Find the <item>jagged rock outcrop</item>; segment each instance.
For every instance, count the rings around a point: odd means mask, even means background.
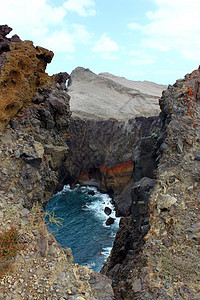
[[[53,77],[48,76],[45,72],[47,63],[50,63],[53,57],[53,52],[40,47],[34,47],[33,42],[29,41],[22,41],[16,35],[11,38],[6,38],[6,36],[12,29],[6,25],[3,25],[0,30],[0,76],[0,133],[5,127],[9,121],[23,106],[31,101],[39,87],[50,86],[53,82]]]
[[[121,220],[120,229],[117,235],[111,255],[102,272],[113,278],[113,286],[115,291],[116,299],[199,299],[200,294],[199,281],[199,226],[200,222],[199,207],[199,197],[200,193],[199,176],[200,168],[198,156],[200,137],[200,98],[199,94],[200,69],[186,75],[184,79],[177,81],[164,92],[160,100],[162,127],[162,131],[158,138],[158,148],[157,155],[160,159],[157,171],[156,184],[151,193],[148,201],[149,205],[140,211],[140,206],[137,207],[138,215],[149,216],[150,229],[147,234],[142,232],[140,227],[139,233],[134,223],[133,213],[137,211],[132,207],[136,204],[135,195],[141,196],[138,192],[138,187],[133,187],[132,196],[131,215]]]
[[[59,178],[58,173],[60,168],[68,153],[67,138],[67,129],[71,114],[69,106],[69,97],[66,87],[66,82],[69,78],[68,73],[62,73],[49,77],[45,72],[46,64],[51,61],[54,53],[39,47],[34,47],[32,42],[28,41],[23,42],[16,36],[10,39],[5,38],[11,29],[7,26],[0,26],[1,39],[0,48],[0,66],[1,70],[0,77],[0,177],[0,235],[4,230],[8,230],[15,226],[19,234],[20,242],[25,245],[17,255],[17,259],[8,262],[12,264],[12,269],[4,274],[0,273],[0,299],[7,299],[87,299],[92,300],[113,299],[113,293],[110,280],[105,276],[95,273],[88,268],[73,264],[73,259],[69,251],[63,250],[46,228],[42,210],[36,204],[45,205],[50,198],[58,183]],[[0,260],[0,272],[5,262]]]

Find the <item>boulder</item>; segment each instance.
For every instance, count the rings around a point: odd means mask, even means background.
[[[177,199],[174,197],[168,194],[160,194],[158,199],[157,202],[157,208],[161,210],[168,210],[171,206],[177,202]]]
[[[200,222],[198,223],[196,223],[192,225],[188,228],[186,230],[190,239],[194,240],[198,242],[199,245],[200,243]]]
[[[35,141],[31,144],[25,145],[25,146],[21,155],[24,160],[25,161],[29,164],[34,167],[38,167],[41,163],[43,158],[44,150],[42,144],[36,141]]]
[[[0,27],[0,102],[0,109],[1,113],[0,120],[0,131],[1,133],[12,117],[14,117],[22,107],[32,100],[38,88],[39,87],[52,85],[53,81],[53,77],[48,76],[45,72],[46,65],[52,60],[54,53],[41,47],[34,47],[33,42],[29,41],[21,41],[17,35],[10,39],[5,37],[12,29],[5,25]]]
[[[111,208],[107,207],[105,207],[104,211],[106,215],[110,215],[112,212]]]
[[[54,170],[59,170],[57,169],[61,166],[62,162],[66,155],[68,151],[68,147],[60,146],[49,145],[45,145],[44,150],[48,160],[51,168]]]
[[[95,195],[95,192],[93,190],[89,190],[91,191],[88,191],[88,195],[93,195],[91,196]]]
[[[106,222],[107,227],[108,226],[114,223],[115,219],[111,217],[109,217]]]
[[[136,228],[140,231],[144,231],[144,230],[148,231],[149,227],[148,222],[148,205],[150,193],[156,182],[156,180],[151,178],[145,177],[144,177],[139,181],[134,183],[131,194],[132,199],[132,203],[131,212],[132,218],[135,223]]]

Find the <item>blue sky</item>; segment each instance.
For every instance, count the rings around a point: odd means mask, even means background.
[[[107,72],[134,80],[146,80],[164,84],[173,84],[176,79],[182,78],[185,74],[197,69],[200,63],[200,0],[95,0],[0,0],[1,8],[0,14],[1,24],[7,24],[13,28],[12,34],[17,34],[23,39],[33,40],[35,45],[39,45],[53,51],[55,55],[47,70],[49,74],[65,71],[69,73],[78,66],[88,68],[96,73]]]

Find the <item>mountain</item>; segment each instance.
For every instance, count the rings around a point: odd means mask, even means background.
[[[72,71],[70,81],[68,87],[71,98],[71,109],[73,117],[79,117],[85,119],[103,120],[112,118],[122,121],[141,116],[149,117],[158,115],[160,111],[158,100],[166,86],[144,81],[144,82],[128,80],[124,78],[115,76],[108,73],[102,73],[97,75],[88,69],[79,67]]]

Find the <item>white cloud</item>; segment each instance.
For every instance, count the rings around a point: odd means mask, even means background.
[[[75,48],[77,44],[85,45],[90,43],[90,35],[86,29],[84,25],[74,24],[73,23],[70,29],[71,29],[69,32],[65,30],[54,31],[53,33],[42,41],[42,45],[47,48],[50,49],[55,52],[62,53],[64,52],[69,53],[75,52]]]
[[[30,1],[24,0],[11,0],[7,1],[4,1],[3,5],[1,5],[1,24],[7,24],[15,30],[13,32],[18,34],[22,39],[28,39],[39,40],[43,38],[47,33],[50,25],[55,25],[60,24],[64,18],[66,14],[66,10],[61,6],[56,7],[51,5],[47,3],[47,0],[28,0]]]
[[[133,23],[128,24],[128,28],[132,30],[142,30],[143,28],[144,27],[139,24],[135,22],[131,22]]]
[[[116,42],[110,39],[110,36],[109,38],[105,32],[96,43],[95,42],[93,49],[92,47],[92,51],[100,54],[100,56],[104,59],[106,59],[115,60],[120,58],[116,55],[116,53],[119,49],[119,48]]]
[[[150,11],[146,14],[149,23],[147,25],[143,25],[136,23],[131,23],[128,25],[129,29],[134,30],[141,30],[143,35],[142,42],[142,46],[163,51],[175,50],[184,58],[193,60],[198,59],[199,61],[200,53],[199,33],[200,31],[200,20],[199,16],[200,6],[200,0],[154,0],[155,4],[157,5],[157,9],[154,11]]]
[[[69,52],[71,53],[75,51],[75,41],[72,34],[69,33],[64,31],[56,31],[51,34],[51,35],[44,39],[42,46],[44,46],[48,49],[53,51],[54,52]]]
[[[93,48],[91,49],[95,52],[104,53],[108,53],[115,52],[119,50],[117,43],[110,39],[110,36],[109,38],[105,32],[95,44]]]
[[[129,63],[133,64],[131,65],[136,65],[138,66],[143,65],[152,64],[156,62],[156,57],[153,55],[149,55],[151,54],[146,53],[143,51],[130,51],[129,55],[130,55],[131,59],[130,57]]]
[[[46,0],[8,0],[2,5],[0,14],[1,16],[1,24],[7,24],[13,28],[13,31],[9,35],[18,34],[22,40],[26,39],[33,40],[35,45],[43,46],[44,47],[55,52],[62,52],[71,53],[75,51],[76,45],[85,44],[83,45],[90,43],[90,35],[85,26],[80,24],[73,24],[66,26],[64,22],[64,18],[67,10],[64,6],[53,6]]]
[[[80,24],[72,24],[73,35],[75,40],[80,43],[85,45],[90,43],[91,37],[91,35],[87,30],[85,26]]]
[[[95,2],[92,0],[67,0],[63,5],[64,8],[72,12],[75,12],[81,16],[85,16],[83,17],[90,16],[94,16],[96,13],[95,6]]]

